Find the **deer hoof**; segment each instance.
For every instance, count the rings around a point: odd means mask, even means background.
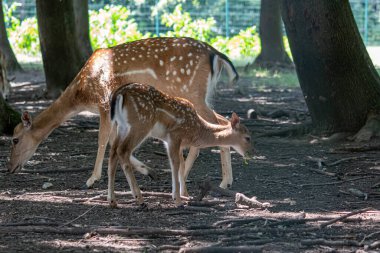
[[[143,203],[140,204],[138,210],[148,210],[148,205],[147,204],[143,202]]]
[[[109,204],[111,208],[117,208],[117,202],[113,200],[112,201],[111,200]]]

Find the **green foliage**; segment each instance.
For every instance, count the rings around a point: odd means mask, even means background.
[[[27,54],[33,56],[40,55],[40,48],[38,30],[37,20],[34,16],[33,18],[28,18],[22,21],[20,25],[16,26],[12,29],[8,29],[8,36],[11,44],[16,54]]]
[[[250,57],[251,58],[256,56],[260,50],[260,42],[259,37],[256,31],[256,26],[251,26],[253,27],[249,27],[245,30],[240,31],[239,34],[230,38],[227,38],[219,36],[214,39],[210,41],[213,46],[233,59],[238,59],[246,57]]]
[[[113,6],[107,5],[103,8],[98,11],[90,11],[90,30],[91,44],[94,49],[102,47],[108,47],[123,43],[140,39],[151,36],[149,34],[144,35],[138,31],[137,25],[133,19],[128,19],[130,14],[129,10],[123,6]]]
[[[214,18],[200,19],[193,19],[188,12],[183,11],[181,3],[175,6],[173,13],[164,13],[161,17],[161,22],[170,30],[160,36],[190,37],[207,42],[222,52],[226,54],[234,60],[241,59],[251,59],[257,55],[260,49],[259,37],[254,26],[241,31],[238,35],[228,38],[220,36],[216,36],[217,26]],[[130,16],[130,12],[126,7],[118,5],[107,5],[102,9],[89,11],[90,25],[90,38],[93,49],[106,47],[153,36],[149,33],[143,34],[138,30],[137,23]],[[9,7],[5,7],[5,14],[7,23],[9,39],[16,54],[31,56],[38,56],[40,53],[37,21],[36,17],[26,19],[21,22],[11,15],[19,5],[15,3]],[[164,2],[175,0],[161,0]]]
[[[15,17],[14,16],[13,14],[17,7],[21,6],[21,3],[15,2],[8,6],[7,4],[3,4],[4,22],[5,20],[6,28],[7,26],[10,30],[14,30],[16,27],[20,26],[20,20]]]
[[[226,38],[221,36],[215,36],[216,24],[214,18],[200,19],[193,20],[188,12],[183,12],[182,5],[177,5],[172,13],[166,13],[162,15],[162,23],[172,29],[162,36],[184,37],[190,37],[210,43],[214,47],[227,55],[233,59],[240,59],[246,57],[255,57],[258,53],[260,49],[260,41],[255,26],[249,27],[245,30],[243,30],[237,35],[230,38]]]
[[[199,40],[206,41],[210,41],[211,38],[215,36],[215,33],[211,30],[215,29],[215,22],[214,18],[201,19],[197,19],[193,21],[189,13],[182,10],[182,4],[175,6],[173,13],[166,13],[162,15],[161,19],[163,24],[168,27],[172,28],[172,31],[168,31],[164,36],[177,37],[191,37]]]

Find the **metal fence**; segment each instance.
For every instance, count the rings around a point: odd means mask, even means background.
[[[236,34],[250,26],[258,26],[260,13],[260,0],[189,0],[187,1],[181,1],[183,6],[183,11],[189,12],[193,19],[213,17],[217,23],[215,33],[228,37]],[[161,24],[161,16],[164,12],[169,13],[173,11],[178,1],[158,0],[137,0],[133,1],[127,0],[89,0],[89,8],[93,10],[99,9],[108,4],[123,5],[127,7],[131,12],[131,16],[136,22],[140,31],[158,34],[165,32],[168,28]],[[350,0],[351,5],[358,28],[366,45],[373,46],[380,46],[380,0]],[[21,20],[31,16],[35,16],[35,0],[3,0],[3,3],[9,5],[16,1],[22,4],[13,14]]]

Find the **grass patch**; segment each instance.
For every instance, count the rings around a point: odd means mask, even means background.
[[[272,70],[259,68],[257,69],[253,69],[246,73],[243,73],[242,76],[247,77],[252,79],[252,85],[258,88],[263,87],[273,86],[280,87],[291,87],[289,88],[299,87],[299,83],[297,75],[295,70]]]
[[[43,66],[42,59],[41,55],[34,56],[26,55],[18,55],[17,57],[18,61],[22,68],[26,71],[43,71]]]

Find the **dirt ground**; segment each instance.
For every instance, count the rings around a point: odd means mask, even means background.
[[[274,130],[280,130],[310,121],[300,88],[287,89],[272,87],[249,87],[253,80],[244,76],[240,83],[247,84],[246,95],[238,95],[231,89],[221,88],[214,100],[215,110],[227,117],[233,111],[237,112],[247,127],[252,131],[257,155],[247,164],[233,151],[232,158],[234,181],[229,193],[239,192],[263,202],[269,202],[271,206],[266,208],[251,207],[235,203],[234,196],[224,196],[218,191],[210,191],[201,202],[192,201],[182,209],[176,208],[170,196],[171,188],[171,176],[163,144],[150,139],[137,152],[136,156],[156,170],[159,177],[155,182],[144,175],[136,175],[148,208],[142,209],[134,203],[126,180],[120,169],[116,178],[116,188],[119,207],[115,210],[109,207],[106,200],[107,181],[106,160],[104,164],[102,180],[92,189],[82,189],[91,173],[97,150],[98,118],[94,114],[83,113],[69,120],[52,133],[40,146],[23,171],[17,174],[8,174],[5,169],[11,138],[7,136],[0,136],[0,252],[235,252],[380,252],[380,181],[379,146],[376,140],[369,145],[346,142],[337,144],[324,141],[319,137],[310,135],[299,137],[265,137],[261,135]],[[44,86],[42,74],[36,71],[16,76],[12,95],[9,101],[14,107],[22,110],[26,109],[35,114],[50,104],[51,100],[37,99]],[[188,190],[193,197],[199,194],[199,185],[206,181],[218,186],[221,180],[220,159],[217,148],[202,150],[188,179]],[[248,109],[255,109],[259,115],[257,119],[247,119]],[[359,213],[343,219],[345,215],[355,211]],[[42,188],[45,183],[52,183],[48,189]],[[361,147],[355,153],[350,147]]]

